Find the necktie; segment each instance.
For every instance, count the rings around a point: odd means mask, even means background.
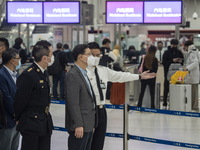
[[[162,61],[161,58],[162,60],[161,54],[161,50],[160,52],[160,62],[162,62]]]
[[[95,68],[95,73],[97,85],[100,96],[100,100],[103,101],[104,99],[102,90],[100,84],[100,80],[97,70],[97,68]]]

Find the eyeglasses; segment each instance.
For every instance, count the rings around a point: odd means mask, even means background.
[[[12,58],[15,59],[22,59],[20,58]]]

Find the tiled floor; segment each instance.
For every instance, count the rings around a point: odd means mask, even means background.
[[[131,135],[142,136],[152,138],[181,142],[188,143],[196,144],[200,144],[200,119],[198,118],[185,117],[166,115],[150,113],[131,111],[129,114],[129,132]],[[184,148],[152,143],[138,141],[134,140],[129,140],[129,150],[184,150],[188,150],[188,148]],[[123,110],[117,110],[107,109],[108,117],[108,127],[107,132],[116,133],[122,133],[123,127],[122,129],[123,119]],[[67,143],[68,133],[59,131],[54,131],[52,137],[52,150],[67,150]],[[51,111],[53,118],[55,126],[59,126],[64,127],[64,105],[52,104],[51,107]],[[123,140],[120,138],[116,138],[106,137],[105,145],[103,150],[123,150]]]

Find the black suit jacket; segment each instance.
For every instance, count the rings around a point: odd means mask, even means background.
[[[3,104],[6,120],[6,122],[5,126],[8,128],[12,128],[14,127],[16,123],[14,119],[14,114],[13,103],[16,91],[16,86],[14,81],[10,74],[4,66],[0,69],[0,89],[2,92],[3,99]]]
[[[6,127],[6,121],[5,112],[3,104],[2,93],[0,89],[0,129]],[[0,64],[0,68],[2,68],[3,64]]]
[[[50,101],[50,93],[48,79],[35,63],[34,63],[29,67],[18,77],[16,85],[17,89],[14,103],[15,115],[16,120],[20,120],[17,126],[17,129],[19,132],[32,134],[37,135],[42,135],[51,134],[52,132],[53,125],[51,116],[47,109],[49,107]]]

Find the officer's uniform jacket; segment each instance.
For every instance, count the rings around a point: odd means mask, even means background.
[[[49,87],[48,76],[45,76],[44,74],[34,62],[30,67],[29,67],[18,77],[16,85],[17,89],[14,103],[15,115],[16,120],[19,121],[18,126],[17,124],[17,129],[19,132],[32,134],[41,136],[42,135],[51,134],[52,132],[53,125],[51,116],[49,112],[50,96],[50,91]]]

